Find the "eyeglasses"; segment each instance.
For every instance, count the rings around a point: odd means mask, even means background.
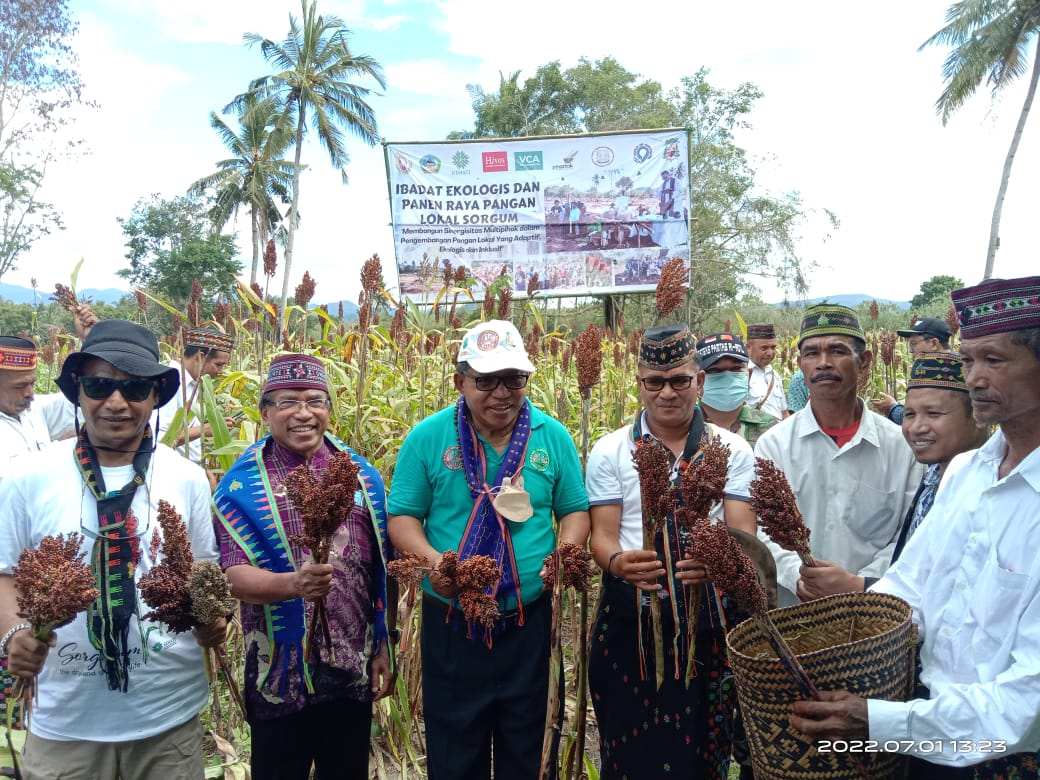
[[[693,382],[696,376],[680,375],[667,377],[656,376],[644,377],[639,379],[645,389],[652,392],[657,392],[663,389],[666,383],[670,385],[672,389],[676,391],[689,389]]]
[[[284,399],[274,402],[269,402],[268,406],[272,406],[281,411],[295,411],[305,407],[313,412],[330,408],[330,404],[329,400],[320,398],[313,398],[311,399]]]
[[[119,380],[107,377],[91,376],[80,376],[78,380],[79,385],[87,397],[94,400],[108,399],[117,388],[125,400],[131,402],[141,402],[150,397],[157,387],[157,382],[153,379],[132,378]]]
[[[491,375],[477,375],[461,372],[465,376],[473,379],[477,390],[484,392],[490,392],[496,390],[501,383],[509,390],[519,390],[525,388],[529,378],[529,374]]]

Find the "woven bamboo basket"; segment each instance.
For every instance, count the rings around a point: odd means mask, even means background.
[[[771,618],[819,690],[846,689],[863,697],[905,701],[913,689],[916,636],[909,604],[894,596],[878,593],[847,593],[768,612]],[[729,657],[748,736],[756,780],[861,780],[865,773],[872,780],[898,780],[906,776],[906,757],[892,753],[819,752],[811,741],[793,730],[788,723],[791,703],[802,697],[755,622],[747,619],[728,634]]]

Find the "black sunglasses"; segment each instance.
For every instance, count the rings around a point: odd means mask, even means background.
[[[656,392],[662,390],[667,382],[673,390],[684,390],[689,388],[696,377],[685,375],[678,375],[669,377],[651,376],[639,379],[645,389],[651,392]]]
[[[517,390],[525,388],[528,381],[529,375],[525,374],[493,375],[476,375],[464,372],[460,372],[465,376],[473,380],[477,390],[484,392],[490,392],[496,390],[501,383],[509,390]]]
[[[96,400],[107,399],[117,388],[125,400],[131,402],[141,402],[150,397],[157,387],[157,380],[135,378],[119,380],[106,377],[90,376],[80,376],[78,380],[79,385],[88,398]]]

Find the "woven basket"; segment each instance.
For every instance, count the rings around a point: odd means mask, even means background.
[[[819,690],[846,689],[862,697],[906,701],[912,690],[915,665],[916,628],[912,623],[910,606],[900,598],[880,593],[847,593],[768,612],[771,618]],[[819,780],[835,778],[861,780],[865,770],[872,780],[905,778],[906,757],[891,753],[818,752],[813,742],[789,727],[790,704],[802,697],[756,624],[747,619],[728,634],[729,657],[748,734],[756,780]]]

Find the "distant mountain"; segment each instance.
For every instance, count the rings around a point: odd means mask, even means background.
[[[49,303],[54,292],[53,288],[46,289],[42,288],[35,289],[0,282],[0,299],[17,304],[45,304]],[[93,302],[102,302],[113,305],[117,303],[131,292],[112,288],[100,289],[88,288],[77,291],[77,297],[82,300],[89,300]],[[358,316],[358,305],[348,300],[331,302],[327,304],[329,312],[336,317],[340,305],[343,306],[345,321],[356,320]],[[312,304],[310,308],[315,308],[320,304]]]
[[[34,290],[29,287],[18,286],[0,282],[0,298],[16,304],[27,304],[34,305],[38,303],[44,304],[49,303],[54,292],[53,288],[38,288]],[[109,304],[117,304],[129,292],[112,288],[101,289],[87,288],[77,291],[78,298],[86,300],[99,301]]]
[[[880,304],[890,304],[907,309],[911,306],[909,301],[898,301],[862,294],[840,294],[787,302],[789,305],[806,306],[824,302],[853,307],[876,300]],[[774,305],[782,306],[786,304],[781,302]]]

